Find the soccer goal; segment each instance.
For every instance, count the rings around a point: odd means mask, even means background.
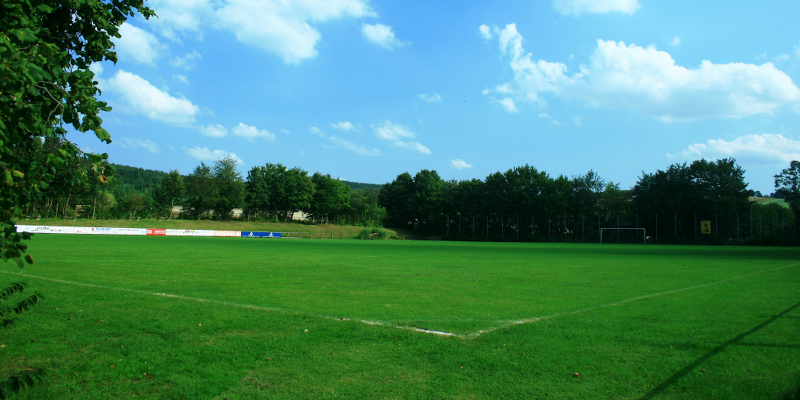
[[[647,240],[646,229],[644,228],[601,228],[600,231],[600,243],[603,243],[603,239],[604,231],[610,230],[621,231],[641,230],[642,232],[642,243],[645,244]]]

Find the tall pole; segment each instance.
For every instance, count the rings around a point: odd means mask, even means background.
[[[656,226],[655,239],[655,243],[658,243],[658,215],[657,213],[655,214],[656,220]]]

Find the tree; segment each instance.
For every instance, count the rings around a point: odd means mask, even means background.
[[[230,156],[217,160],[212,168],[212,173],[216,189],[213,205],[214,214],[215,218],[226,220],[231,218],[233,208],[239,207],[243,204],[245,195],[244,191],[245,187],[241,175],[236,168],[237,160]]]
[[[296,167],[285,171],[279,177],[276,187],[276,191],[279,195],[276,199],[275,207],[281,212],[281,216],[288,220],[292,219],[294,213],[307,210],[311,207],[311,203],[314,192],[314,186],[306,171]]]
[[[169,205],[170,215],[172,217],[172,210],[174,207],[176,202],[182,201],[186,194],[186,190],[183,178],[177,170],[172,170],[157,188],[154,196],[157,203],[164,205],[164,206]]]
[[[684,163],[671,165],[668,169],[650,174],[643,173],[632,192],[633,211],[644,217],[660,214],[666,216],[674,216],[676,223],[675,232],[685,237],[694,237],[695,228],[694,216],[707,219],[719,219],[719,232],[734,232],[736,228],[736,214],[746,211],[749,206],[747,185],[744,181],[744,171],[731,157],[714,161],[697,160],[688,165]],[[648,226],[648,232],[655,232],[654,226]]]
[[[187,198],[184,211],[193,218],[199,219],[213,209],[217,188],[210,167],[202,161],[186,179],[186,194]]]
[[[311,177],[311,181],[314,186],[314,191],[308,212],[312,218],[319,219],[325,218],[326,223],[332,217],[335,219],[348,211],[350,200],[350,187],[346,185],[337,179],[333,179],[329,174],[324,175],[318,172]]]
[[[269,215],[270,209],[271,191],[275,185],[275,177],[277,170],[285,170],[281,164],[276,165],[267,163],[265,166],[257,166],[252,168],[248,173],[245,185],[245,196],[246,212],[248,216],[252,216],[259,218],[262,214]]]
[[[410,173],[406,172],[399,175],[391,182],[382,187],[379,194],[379,203],[381,207],[385,208],[387,217],[387,223],[391,226],[403,228],[407,228],[409,224],[416,226],[415,216],[412,210],[412,198],[414,190],[414,183]]]
[[[119,28],[128,17],[138,13],[147,18],[155,14],[139,0],[116,0],[112,2],[97,0],[4,0],[0,17],[0,175],[3,181],[0,185],[0,248],[3,260],[13,260],[23,268],[22,255],[28,247],[22,242],[31,238],[29,234],[16,232],[15,220],[23,215],[24,208],[39,199],[51,180],[55,170],[71,159],[83,156],[90,162],[92,170],[99,172],[99,180],[106,181],[101,164],[109,156],[84,153],[66,139],[56,151],[48,154],[43,162],[36,162],[32,156],[40,143],[50,138],[63,138],[68,133],[63,124],[71,125],[78,132],[93,132],[100,141],[110,143],[110,135],[101,125],[100,111],[109,111],[107,104],[96,99],[99,90],[89,67],[94,63],[108,60],[116,63],[112,37],[120,38]],[[8,391],[3,387],[3,396],[19,391],[22,386],[13,384]],[[32,257],[26,256],[27,262],[32,263]]]
[[[353,217],[349,222],[356,225],[371,226],[380,226],[386,215],[386,208],[379,206],[379,193],[368,187],[360,189],[355,189],[350,191],[349,209]]]
[[[783,171],[775,176],[775,187],[778,193],[782,195],[786,202],[791,208],[795,218],[795,232],[800,234],[800,218],[798,218],[798,209],[800,209],[800,161],[795,160],[790,163],[790,167],[782,170]]]

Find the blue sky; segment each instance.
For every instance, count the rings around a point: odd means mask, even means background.
[[[798,1],[707,1],[593,0],[388,2],[381,0],[159,0],[146,2],[160,16],[147,21],[137,17],[121,27],[122,37],[116,44],[119,62],[93,65],[105,100],[115,109],[102,117],[115,142],[105,146],[88,135],[70,136],[85,150],[110,153],[112,162],[186,174],[200,163],[231,155],[239,159],[242,175],[253,166],[276,162],[357,182],[386,183],[403,173],[434,168],[445,180],[480,178],[527,163],[554,176],[583,174],[590,169],[628,189],[642,173],[701,158],[734,157],[745,170],[750,189],[773,192],[773,175],[800,157],[800,33],[796,18],[800,13]]]

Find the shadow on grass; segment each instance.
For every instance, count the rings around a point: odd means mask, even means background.
[[[639,400],[648,400],[655,397],[706,361],[730,346],[739,342],[746,337],[762,329],[771,323],[787,314],[800,306],[800,303],[796,303],[780,313],[770,318],[748,331],[743,333],[728,341],[716,347],[671,376],[665,381],[640,398]],[[796,389],[786,394],[781,400],[792,399],[800,399],[797,395],[798,390],[800,390],[800,384]]]
[[[798,379],[797,384],[796,382],[795,388],[787,392],[779,398],[776,400],[800,400],[800,379]]]

